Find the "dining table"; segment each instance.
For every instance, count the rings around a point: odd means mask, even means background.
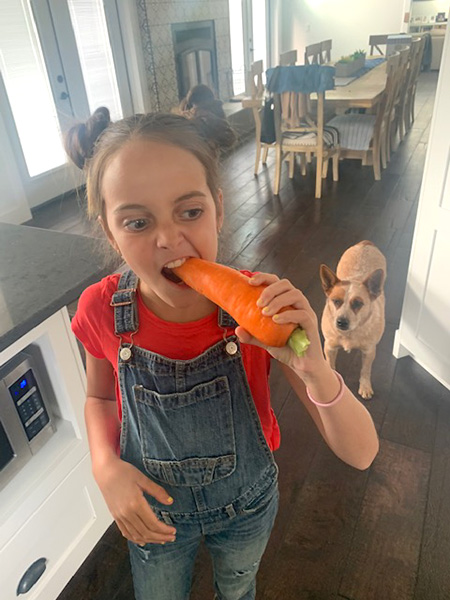
[[[382,97],[386,86],[387,76],[386,68],[387,60],[379,64],[346,85],[335,86],[335,89],[326,91],[325,100],[327,108],[332,109],[337,113],[342,112],[350,108],[362,108],[367,109],[371,112],[375,110]]]

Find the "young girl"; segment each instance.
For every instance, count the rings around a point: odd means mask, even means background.
[[[207,121],[162,114],[139,115],[111,124],[107,109],[99,109],[87,124],[74,127],[67,140],[67,148],[77,165],[86,167],[89,214],[98,218],[110,243],[130,267],[123,275],[112,274],[83,292],[72,328],[86,349],[88,390],[85,410],[94,476],[119,529],[129,542],[136,600],[183,600],[189,597],[193,565],[199,544],[203,538],[212,556],[216,594],[220,600],[246,600],[255,599],[255,577],[274,522],[278,504],[277,469],[272,453],[279,445],[279,429],[270,404],[268,380],[270,357],[280,361],[285,374],[327,443],[340,459],[361,470],[369,467],[378,450],[377,436],[369,414],[324,360],[316,317],[305,296],[289,282],[271,274],[246,272],[249,286],[267,284],[257,302],[268,318],[298,324],[306,330],[311,343],[304,358],[297,358],[289,348],[264,348],[220,309],[178,280],[170,271],[175,262],[192,256],[215,261],[223,219],[223,201],[218,179],[214,138],[227,139],[227,132],[218,131],[215,119],[210,130]],[[292,309],[278,312],[288,304]]]

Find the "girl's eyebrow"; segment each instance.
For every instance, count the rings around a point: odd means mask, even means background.
[[[138,204],[123,204],[115,208],[113,212],[114,214],[129,210],[140,210],[144,209],[149,210],[144,205]]]
[[[195,190],[185,193],[174,201],[179,202],[195,197],[207,197],[205,193],[201,191]]]
[[[113,212],[115,214],[125,211],[130,210],[144,210],[148,211],[148,207],[144,205],[135,203],[128,204],[122,204],[115,208]],[[202,197],[206,198],[208,196],[204,192],[197,190],[192,191],[188,192],[179,197],[175,199],[175,204],[191,198],[196,197]]]

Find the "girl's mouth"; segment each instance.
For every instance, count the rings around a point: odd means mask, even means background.
[[[170,281],[177,284],[181,284],[185,283],[171,270],[175,267],[181,266],[185,262],[186,258],[181,258],[170,262],[163,266],[162,271],[161,270],[163,276]]]

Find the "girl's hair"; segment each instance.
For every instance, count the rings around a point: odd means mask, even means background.
[[[102,190],[103,175],[110,161],[125,144],[132,140],[145,139],[174,145],[191,153],[199,160],[205,171],[207,184],[215,201],[217,201],[219,190],[219,175],[218,162],[220,149],[229,147],[235,142],[235,134],[227,121],[210,114],[188,119],[180,115],[160,113],[137,114],[113,123],[110,120],[109,109],[102,107],[97,109],[87,122],[74,125],[65,136],[65,148],[68,155],[79,168],[85,170],[87,174],[86,186],[88,206],[88,214],[92,219],[101,215],[106,223],[105,206]]]
[[[198,106],[207,103],[213,102],[215,99],[214,92],[207,85],[203,84],[199,84],[190,89],[186,97],[186,109],[190,109],[197,105]]]
[[[213,115],[219,118],[226,119],[222,101],[216,99],[213,90],[204,84],[198,84],[190,89],[186,96],[181,102],[179,108],[179,109],[183,115],[189,118],[194,117]]]

